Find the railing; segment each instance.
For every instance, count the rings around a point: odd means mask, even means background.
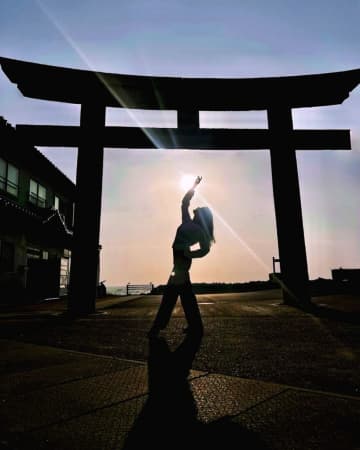
[[[149,284],[134,284],[128,283],[126,286],[126,295],[144,294],[148,294],[152,292],[154,286],[151,281]]]

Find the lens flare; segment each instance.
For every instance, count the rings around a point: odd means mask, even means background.
[[[193,187],[196,177],[195,175],[189,174],[183,174],[181,177],[180,182],[180,186],[183,191],[186,191]]]
[[[234,230],[231,226],[222,216],[207,200],[203,195],[198,194],[201,199],[212,211],[214,215],[220,222],[228,231],[241,245],[252,257],[263,269],[266,273],[270,273],[271,269],[270,265],[265,263],[263,260],[250,245],[248,245],[246,241],[241,237],[239,233]]]
[[[45,6],[42,0],[34,0],[42,12],[58,31],[70,46],[77,54],[89,69],[94,72],[97,77],[104,86],[118,102],[120,107],[125,108],[127,113],[150,140],[154,145],[155,148],[163,148],[162,143],[157,141],[151,132],[141,125],[137,117],[133,112],[131,108],[127,108],[127,104],[125,99],[121,97],[118,93],[96,69],[86,54],[75,41],[70,34],[55,16],[48,6]],[[155,94],[158,99],[160,108],[162,103],[155,89]],[[174,143],[175,141],[173,133],[169,130],[170,137]]]

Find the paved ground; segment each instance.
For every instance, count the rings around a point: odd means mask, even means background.
[[[180,331],[185,323],[181,308],[177,308],[169,326],[161,339],[149,343],[145,336],[159,304],[160,296],[104,299],[98,303],[99,314],[72,321],[61,313],[65,306],[59,302],[18,309],[4,308],[0,314],[0,347],[3,356],[0,361],[0,449],[98,449],[183,448],[192,444],[207,448],[280,449],[360,449],[360,407],[359,332],[360,298],[352,296],[330,296],[313,299],[320,307],[312,314],[282,305],[277,290],[254,293],[197,296],[206,327],[202,342],[186,339]]]

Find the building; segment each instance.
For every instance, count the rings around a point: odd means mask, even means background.
[[[75,185],[53,164],[38,150],[24,141],[16,130],[0,116],[0,303],[20,301],[37,301],[41,299],[57,297],[65,293],[68,284],[71,256],[73,217],[75,197]]]

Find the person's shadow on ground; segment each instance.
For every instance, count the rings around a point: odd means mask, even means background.
[[[124,450],[155,449],[160,450],[196,448],[213,449],[235,449],[268,450],[267,446],[262,443],[257,435],[232,422],[227,417],[205,425],[197,419],[197,407],[188,379],[193,361],[201,343],[201,336],[193,335],[188,335],[175,351],[171,352],[165,339],[161,338],[151,339],[149,346],[148,368],[149,396],[147,401],[128,435],[123,448]]]

